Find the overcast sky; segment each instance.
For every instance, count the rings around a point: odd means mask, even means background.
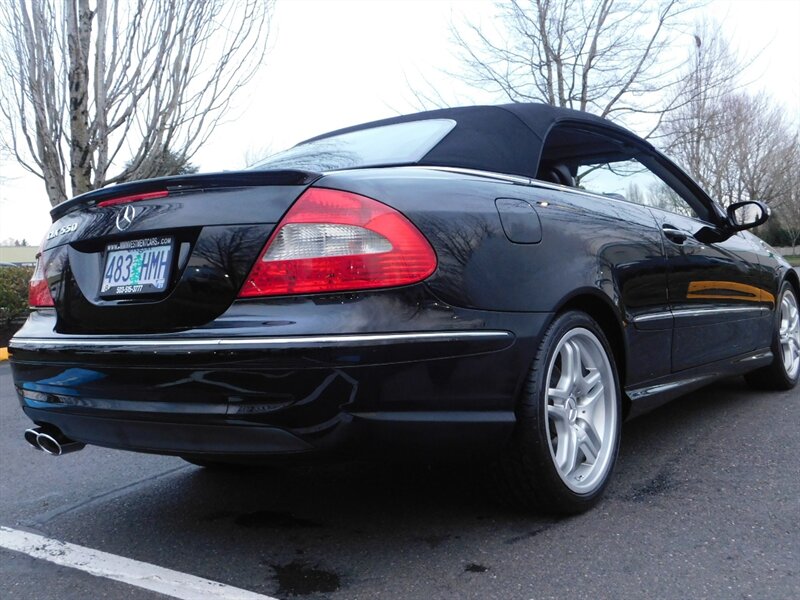
[[[279,151],[307,137],[340,127],[417,110],[406,80],[419,81],[422,76],[446,92],[453,84],[437,70],[455,70],[448,30],[452,18],[487,18],[492,12],[491,2],[459,0],[374,0],[370,1],[281,0],[274,17],[274,43],[266,64],[250,87],[238,99],[226,122],[215,131],[207,145],[192,160],[204,171],[242,168],[248,155]],[[758,56],[744,79],[753,91],[764,89],[800,118],[800,0],[712,0],[703,11],[719,21],[732,46],[748,57]],[[49,205],[40,180],[21,171],[13,162],[5,161],[0,169],[0,241],[13,236],[37,245],[49,226]],[[475,93],[473,101],[485,102],[487,98]]]

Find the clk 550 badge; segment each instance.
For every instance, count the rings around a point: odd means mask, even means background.
[[[63,226],[57,229],[54,229],[48,232],[47,236],[47,240],[50,240],[62,235],[73,232],[77,230],[78,225],[77,223],[73,223],[68,225]]]

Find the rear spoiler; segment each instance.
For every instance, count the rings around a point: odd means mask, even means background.
[[[79,207],[93,206],[102,201],[124,196],[146,194],[165,190],[178,191],[194,189],[224,188],[275,185],[282,186],[309,185],[322,176],[320,173],[296,170],[248,170],[246,171],[229,171],[214,173],[171,176],[123,183],[85,193],[75,197],[52,208],[50,214],[53,222]]]

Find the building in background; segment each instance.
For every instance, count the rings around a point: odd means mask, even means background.
[[[36,255],[38,251],[38,247],[34,246],[0,246],[0,264],[12,264],[18,266],[34,266],[36,261]]]

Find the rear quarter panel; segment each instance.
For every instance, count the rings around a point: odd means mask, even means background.
[[[661,240],[650,212],[645,207],[590,195],[491,180],[472,176],[415,169],[383,169],[335,174],[324,177],[317,185],[353,191],[390,204],[411,219],[434,245],[439,263],[437,271],[427,282],[446,301],[455,305],[488,310],[551,312],[577,291],[602,292],[624,317],[652,310],[654,305],[666,305],[666,291],[663,285],[666,269]],[[536,209],[542,224],[542,241],[534,244],[511,243],[506,237],[494,202],[498,198],[524,199]]]
[[[397,168],[342,172],[326,176],[315,185],[353,191],[392,205],[413,221],[433,244],[438,258],[438,270],[426,282],[435,295],[453,306],[493,311],[554,313],[579,294],[596,296],[611,307],[625,333],[625,342],[638,348],[636,356],[628,361],[626,373],[629,384],[669,373],[669,330],[638,331],[629,323],[635,315],[667,309],[666,268],[661,238],[652,215],[645,207],[583,193],[508,182],[464,174],[414,168]],[[511,243],[505,234],[494,202],[498,197],[524,200],[535,207],[542,225],[542,242],[531,244]]]

